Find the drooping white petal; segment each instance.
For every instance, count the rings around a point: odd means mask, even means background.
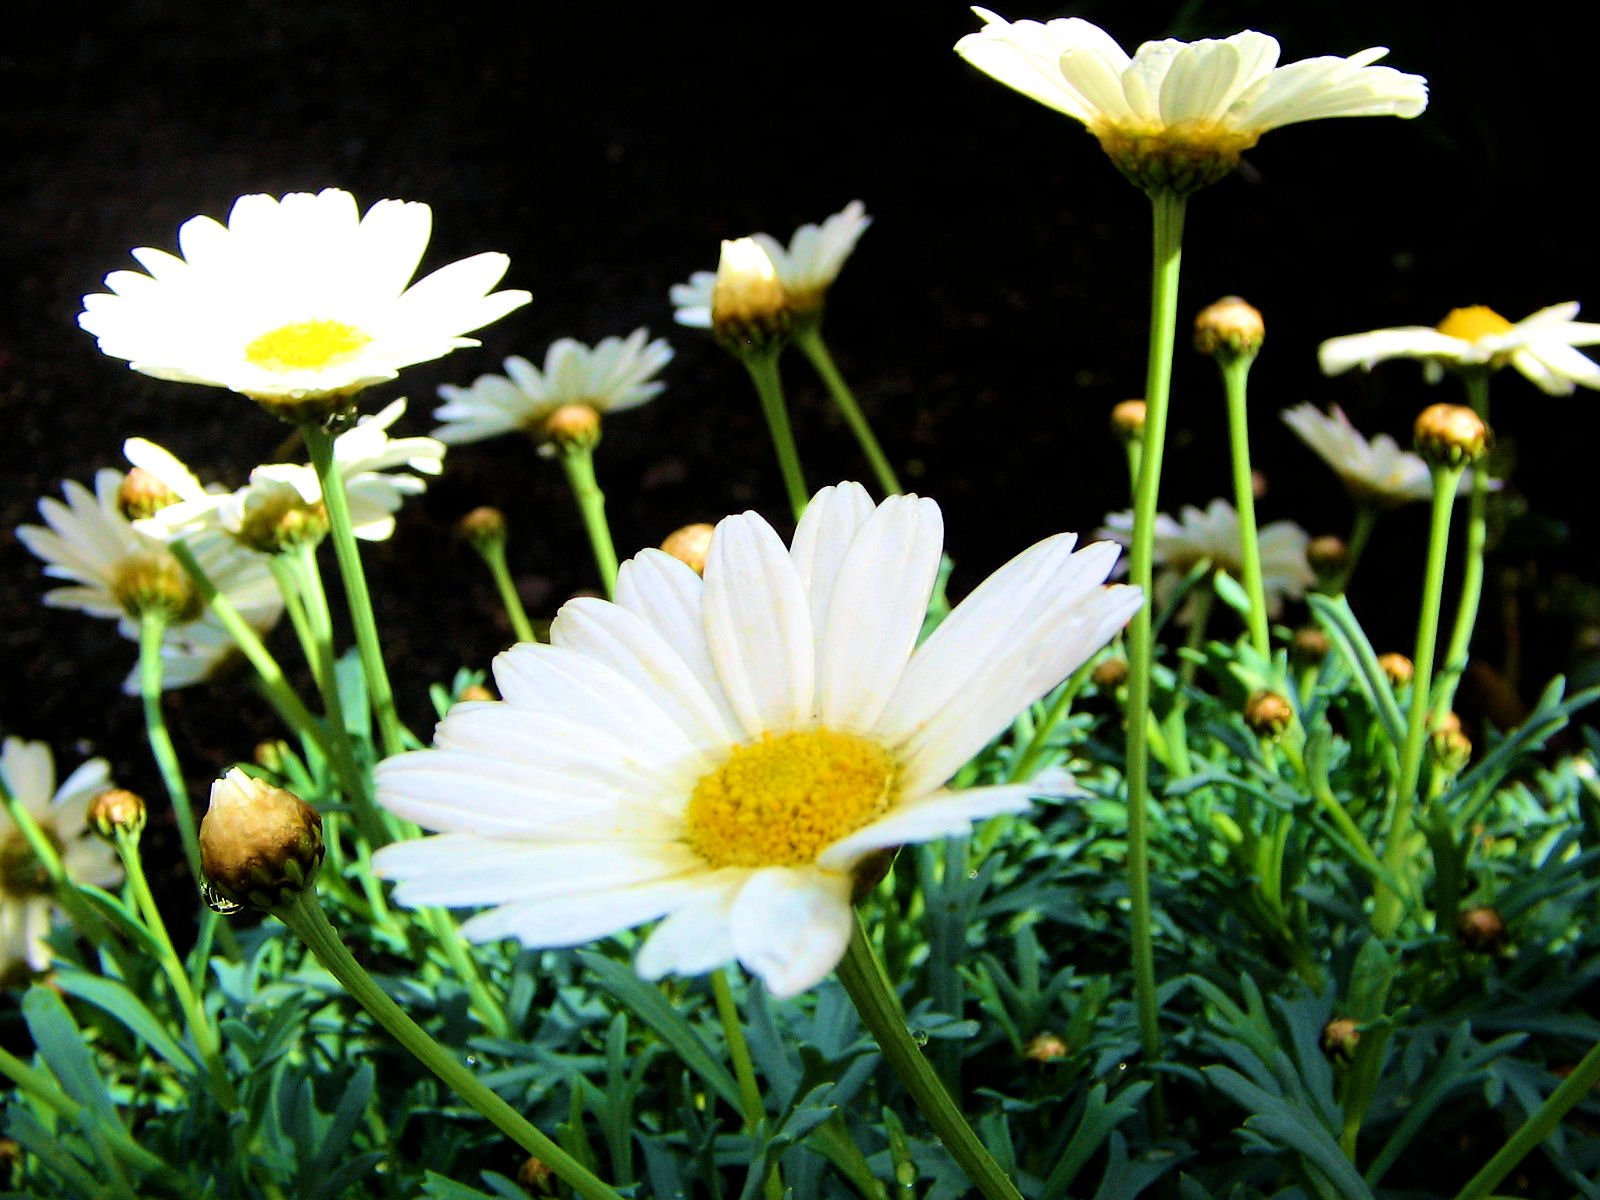
[[[491,909],[462,923],[462,935],[477,943],[513,937],[528,946],[554,948],[580,945],[655,919],[698,897],[707,888],[704,875],[648,882],[630,887],[568,893],[562,896],[517,902]]]
[[[819,983],[841,960],[849,941],[853,920],[849,901],[851,886],[850,876],[811,868],[774,868],[755,871],[733,902],[730,926],[735,951],[741,963],[760,979],[773,996],[786,999]]]
[[[848,871],[866,854],[874,850],[967,834],[975,822],[1000,814],[1026,811],[1038,789],[1029,783],[975,788],[959,791],[936,791],[895,807],[879,819],[830,845],[818,857],[818,866],[829,870]]]
[[[669,973],[684,975],[701,974],[732,961],[736,954],[731,928],[733,904],[748,875],[744,870],[727,870],[708,880],[706,889],[667,916],[650,935],[635,957],[635,968],[642,977],[654,981]]]

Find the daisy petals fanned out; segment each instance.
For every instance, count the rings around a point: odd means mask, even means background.
[[[515,646],[494,664],[503,702],[459,705],[438,727],[435,749],[390,758],[377,768],[380,803],[441,834],[380,850],[375,863],[407,902],[490,906],[463,927],[474,938],[516,937],[531,946],[570,945],[664,917],[640,950],[636,967],[647,977],[699,973],[736,958],[782,997],[811,988],[838,963],[850,935],[853,871],[876,848],[958,834],[985,817],[1026,807],[1028,785],[946,791],[948,777],[1015,716],[1101,647],[1141,603],[1138,590],[1104,583],[1117,554],[1106,544],[1075,551],[1071,537],[1052,538],[1017,557],[955,610],[927,645],[914,646],[940,559],[943,521],[933,501],[901,495],[876,506],[858,483],[819,492],[788,546],[753,512],[720,523],[702,579],[664,554],[649,551],[621,567],[616,604],[585,598],[562,608],[551,628],[551,644]]]
[[[1402,449],[1393,438],[1381,433],[1370,441],[1353,427],[1341,409],[1333,405],[1326,416],[1311,404],[1302,404],[1281,413],[1284,422],[1337,473],[1348,491],[1356,501],[1387,508],[1432,497],[1431,477],[1427,464],[1416,455]]]

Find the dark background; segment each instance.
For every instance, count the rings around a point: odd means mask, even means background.
[[[233,484],[280,453],[285,430],[230,393],[150,380],[103,356],[74,323],[81,300],[139,244],[174,248],[177,225],[198,212],[223,218],[238,194],[346,187],[365,206],[387,196],[431,203],[436,230],[423,271],[485,249],[510,254],[506,286],[530,289],[534,303],[480,333],[485,346],[411,369],[363,406],[410,394],[407,432],[426,432],[439,382],[466,382],[513,352],[538,360],[558,335],[590,341],[645,325],[678,347],[661,399],[609,422],[597,465],[624,555],[683,524],[754,506],[783,526],[783,493],[745,376],[701,333],[672,326],[668,286],[716,263],[718,239],[764,229],[781,237],[862,197],[875,219],[829,300],[829,340],[905,480],[944,505],[959,594],[1030,541],[1064,527],[1088,531],[1127,501],[1121,456],[1105,429],[1110,406],[1142,389],[1149,250],[1147,206],[1078,126],[967,68],[950,46],[979,22],[959,3],[803,8],[524,4],[493,18],[469,4],[423,8],[353,4],[42,4],[15,4],[0,73],[8,166],[0,181],[0,275],[10,299],[0,336],[1,732],[51,740],[67,768],[85,753],[107,754],[122,782],[156,794],[136,704],[117,691],[136,651],[104,623],[37,603],[48,582],[11,533],[64,478],[87,480],[134,434],[165,443],[206,477]],[[1404,435],[1418,407],[1458,389],[1427,390],[1410,363],[1363,378],[1321,379],[1314,351],[1322,337],[1396,324],[1433,323],[1458,304],[1487,303],[1514,320],[1551,302],[1595,297],[1591,31],[1556,22],[1553,5],[1522,5],[1487,24],[1456,5],[1091,3],[1067,8],[1016,2],[1008,18],[1086,15],[1131,47],[1147,37],[1224,35],[1252,26],[1279,36],[1286,60],[1388,44],[1391,65],[1429,77],[1434,101],[1422,118],[1327,121],[1271,132],[1239,172],[1191,202],[1181,314],[1235,291],[1264,310],[1270,332],[1251,387],[1264,520],[1291,516],[1314,532],[1344,532],[1350,509],[1328,473],[1273,415],[1302,400],[1342,403],[1362,429]],[[451,450],[445,471],[370,564],[404,714],[420,732],[431,726],[424,689],[462,664],[481,666],[510,639],[488,578],[449,529],[473,505],[499,504],[512,520],[511,559],[527,604],[540,617],[595,579],[560,470],[511,438]],[[1573,662],[1584,631],[1566,612],[1593,578],[1595,395],[1549,399],[1509,372],[1496,378],[1495,426],[1518,462],[1510,494],[1566,525],[1508,545],[1529,627],[1524,691]],[[1223,412],[1214,368],[1180,345],[1166,506],[1204,502],[1228,489]],[[171,697],[175,735],[196,785],[275,729],[244,688],[200,688]],[[1409,643],[1425,519],[1420,505],[1383,524],[1354,600],[1383,648]],[[813,486],[866,471],[799,356],[785,361],[801,452]],[[1501,600],[1492,594],[1487,639],[1494,646]]]

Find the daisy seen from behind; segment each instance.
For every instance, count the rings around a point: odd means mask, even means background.
[[[505,255],[485,252],[446,266],[411,284],[431,236],[431,208],[421,203],[383,199],[362,214],[350,193],[331,188],[315,194],[249,195],[236,200],[226,224],[201,215],[184,222],[177,235],[181,256],[145,246],[132,252],[147,273],[120,270],[106,277],[107,292],[87,296],[78,323],[97,338],[102,351],[158,378],[222,387],[249,396],[287,420],[322,422],[365,386],[394,378],[400,368],[478,343],[462,335],[495,321],[532,298],[521,290],[492,291],[509,266]]]
[[[1388,52],[1379,46],[1347,57],[1323,56],[1278,66],[1279,43],[1269,35],[1247,30],[1227,38],[1185,42],[1174,39],[1145,42],[1130,57],[1108,33],[1082,18],[1009,22],[987,9],[973,8],[986,25],[957,42],[956,53],[996,80],[1086,125],[1115,164],[1131,181],[1147,190],[1186,194],[1230,174],[1242,154],[1271,129],[1304,121],[1334,117],[1390,115],[1413,118],[1427,107],[1427,86],[1424,78],[1373,64]]]
[[[1387,508],[1432,498],[1432,483],[1428,465],[1415,454],[1401,449],[1395,439],[1381,433],[1369,441],[1355,428],[1337,405],[1325,415],[1308,402],[1282,412],[1283,421],[1337,473],[1355,503]]]
[[[1319,349],[1319,363],[1324,374],[1338,375],[1358,366],[1368,370],[1379,362],[1399,358],[1420,360],[1429,383],[1438,381],[1446,370],[1496,369],[1509,364],[1548,395],[1570,395],[1578,385],[1600,390],[1600,365],[1574,347],[1600,344],[1600,324],[1576,321],[1579,303],[1569,302],[1546,307],[1514,324],[1486,305],[1453,309],[1437,327],[1397,327],[1338,337],[1323,342]]]
[[[67,875],[79,884],[109,887],[122,880],[122,869],[110,844],[90,834],[86,817],[93,798],[111,787],[108,764],[102,758],[87,761],[57,786],[54,758],[48,744],[7,737],[0,749],[0,772],[6,788],[58,852]],[[57,911],[44,870],[8,811],[0,807],[0,976],[8,977],[20,967],[38,971],[48,967],[51,956],[46,940]]]
[[[580,597],[560,610],[547,645],[521,644],[495,660],[502,701],[461,704],[440,724],[434,748],[385,761],[377,773],[380,803],[438,835],[384,848],[375,862],[404,904],[491,907],[466,922],[462,932],[478,941],[513,937],[532,947],[580,944],[661,917],[636,959],[642,975],[698,974],[737,958],[779,997],[811,988],[837,964],[851,935],[852,870],[876,850],[961,833],[983,817],[1025,809],[1033,788],[1024,784],[947,791],[947,780],[1014,717],[1102,646],[1141,602],[1136,589],[1104,584],[1118,551],[1104,542],[1075,552],[1072,535],[1057,535],[1020,554],[972,593],[919,648],[916,644],[942,549],[942,515],[931,500],[900,495],[875,506],[859,484],[843,484],[817,493],[788,546],[753,512],[725,519],[716,528],[703,577],[664,553],[648,549],[621,569],[615,604]]]

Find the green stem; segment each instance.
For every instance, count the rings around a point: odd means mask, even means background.
[[[558,454],[582,517],[607,599],[614,596],[618,569],[618,561],[605,511],[604,495],[598,485],[593,464],[593,445],[574,443],[558,448]],[[519,629],[519,639],[526,641],[532,640],[530,628],[529,636],[523,637]]]
[[[839,372],[822,336],[820,322],[802,322],[794,333],[794,340],[822,379],[839,411],[854,435],[874,474],[881,490],[887,495],[900,494],[904,490],[850,389]]]
[[[305,658],[312,670],[319,690],[323,690],[326,685],[318,655],[316,639],[307,614],[296,569],[287,554],[269,554],[268,561]]]
[[[1481,456],[1472,466],[1461,587],[1452,634],[1444,657],[1439,692],[1431,707],[1432,714],[1441,715],[1449,711],[1466,665],[1480,606],[1484,577],[1484,557],[1487,538],[1487,501],[1489,486],[1489,465],[1487,456]],[[1489,408],[1489,373],[1486,367],[1465,370],[1463,378],[1470,404],[1476,414],[1487,424]]]
[[[1247,406],[1247,379],[1254,357],[1251,353],[1221,360],[1221,369],[1226,394],[1233,481],[1240,536],[1242,583],[1250,603],[1248,622],[1252,643],[1262,659],[1269,659],[1271,651],[1268,619],[1261,568],[1248,435]]]
[[[1597,1043],[1550,1095],[1457,1195],[1456,1200],[1485,1200],[1499,1182],[1531,1152],[1553,1134],[1568,1111],[1589,1095],[1600,1079],[1600,1043]]]
[[[1021,1200],[1020,1193],[979,1140],[907,1029],[904,1012],[877,959],[857,916],[849,945],[837,969],[838,977],[885,1057],[955,1161],[987,1200]]]
[[[1131,620],[1127,636],[1130,666],[1127,724],[1128,853],[1127,869],[1131,906],[1131,945],[1135,995],[1141,1046],[1147,1068],[1160,1058],[1159,1010],[1154,962],[1147,820],[1149,802],[1149,731],[1153,654],[1151,603],[1153,579],[1154,524],[1157,515],[1174,346],[1185,199],[1168,191],[1151,193],[1153,209],[1153,250],[1150,329],[1145,396],[1147,404],[1130,551],[1130,581],[1141,589],[1146,600]],[[1158,1135],[1165,1124],[1159,1076],[1155,1076],[1151,1107]]]
[[[165,615],[147,609],[141,616],[139,673],[140,689],[149,744],[174,810],[182,847],[192,875],[198,885],[202,876],[197,827],[177,753],[166,726],[161,702],[163,669],[161,649],[167,625]]]
[[[491,1036],[502,1039],[510,1037],[510,1029],[501,1004],[491,991],[470,954],[459,927],[446,909],[434,907],[418,910],[449,964],[468,989],[471,1009]]]
[[[361,1006],[415,1058],[520,1147],[546,1164],[579,1195],[594,1200],[621,1200],[617,1193],[532,1125],[409,1018],[354,959],[327,920],[311,887],[271,911],[305,942],[317,958]]]
[[[1445,568],[1451,512],[1461,471],[1459,467],[1437,466],[1432,468],[1433,493],[1429,543],[1413,660],[1414,670],[1407,728],[1384,846],[1383,864],[1398,884],[1404,885],[1407,850],[1423,756]],[[1391,887],[1379,886],[1374,914],[1374,929],[1383,939],[1392,936],[1398,925],[1405,897]]]
[[[1335,596],[1342,595],[1347,589],[1368,542],[1379,515],[1379,510],[1369,503],[1357,499],[1351,532],[1346,544],[1345,565],[1339,576],[1327,589],[1327,594]]]
[[[354,534],[343,478],[335,464],[333,440],[325,429],[312,421],[300,427],[313,461],[328,516],[331,536],[343,583],[367,688],[376,715],[385,758],[398,754],[406,748],[405,732],[399,718],[380,643],[371,600]]]
[[[778,365],[779,351],[774,349],[744,354],[740,359],[749,373],[758,395],[777,457],[794,518],[798,521],[808,502],[809,497],[791,428]]]
[[[765,1107],[731,988],[724,970],[716,969],[710,972],[710,983],[737,1082],[743,1110],[743,1128],[746,1133],[754,1133],[765,1117]],[[769,1200],[783,1200],[783,1185],[775,1162],[765,1181],[764,1190]]]
[[[510,573],[503,538],[473,542],[475,548],[489,569],[504,609],[512,627],[516,639],[520,644],[538,640]],[[570,467],[567,475],[571,478]]]
[[[83,936],[117,954],[119,950],[105,922],[69,876],[54,843],[39,825],[30,811],[18,800],[8,785],[4,775],[0,772],[0,802],[43,869],[51,885],[53,897],[68,913],[73,923]]]

